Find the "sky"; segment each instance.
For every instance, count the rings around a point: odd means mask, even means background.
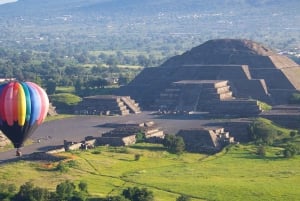
[[[18,1],[16,0],[0,0],[0,5],[3,4],[14,2]]]

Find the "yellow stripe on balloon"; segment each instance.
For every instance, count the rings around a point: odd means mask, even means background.
[[[21,84],[19,84],[18,91],[18,125],[23,126],[25,124],[26,114],[26,102],[25,93],[23,88]]]

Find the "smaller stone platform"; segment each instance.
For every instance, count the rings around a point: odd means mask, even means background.
[[[77,114],[92,115],[127,115],[131,113],[140,113],[141,111],[138,103],[137,103],[132,99],[128,96],[124,96],[104,95],[98,95],[96,96],[91,96],[83,98],[83,101],[79,103],[75,109],[75,113]]]

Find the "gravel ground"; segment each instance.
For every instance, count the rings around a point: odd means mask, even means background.
[[[50,150],[63,145],[64,140],[79,142],[83,140],[87,136],[94,136],[96,137],[114,128],[102,126],[109,123],[111,124],[120,123],[125,124],[136,123],[140,123],[148,121],[154,121],[158,127],[162,129],[166,133],[175,133],[179,130],[185,128],[199,128],[212,121],[210,120],[186,118],[188,116],[180,116],[172,117],[155,115],[149,112],[141,112],[143,113],[123,116],[101,116],[103,117],[95,116],[79,116],[71,118],[52,121],[43,123],[34,133],[31,137],[34,143],[26,146],[22,148],[23,157],[35,152],[41,152]],[[4,152],[0,152],[0,164],[18,159],[15,155],[15,150],[11,150]]]

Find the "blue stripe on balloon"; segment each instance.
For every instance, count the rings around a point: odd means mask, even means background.
[[[30,95],[31,107],[32,105],[31,110],[30,125],[33,125],[38,119],[40,115],[41,111],[41,102],[38,91],[32,86],[31,85],[27,85],[29,90]]]

